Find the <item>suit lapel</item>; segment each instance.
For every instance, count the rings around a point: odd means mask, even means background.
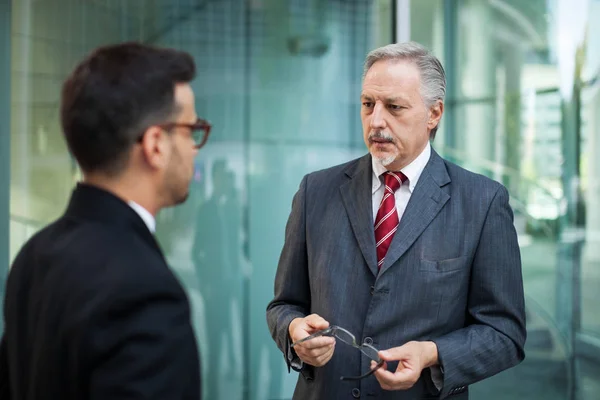
[[[377,261],[374,232],[373,228],[372,205],[372,172],[370,155],[366,155],[346,171],[346,175],[351,179],[340,187],[343,203],[352,227],[353,232],[358,242],[360,249],[367,264],[374,276],[377,276]]]
[[[437,215],[450,197],[441,187],[450,182],[450,178],[448,174],[444,163],[440,156],[432,149],[430,160],[424,170],[420,177],[400,222],[382,266],[380,273],[381,274],[396,262],[410,247]]]

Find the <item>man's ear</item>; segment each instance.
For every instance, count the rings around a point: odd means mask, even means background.
[[[433,129],[438,126],[440,120],[442,116],[444,109],[444,103],[440,100],[438,100],[434,105],[430,107],[429,114],[429,118],[428,122],[427,127],[429,130]]]
[[[163,128],[156,126],[150,126],[145,132],[141,141],[142,154],[144,159],[149,166],[154,169],[162,169],[167,165],[169,156],[169,149],[170,149],[168,137]]]

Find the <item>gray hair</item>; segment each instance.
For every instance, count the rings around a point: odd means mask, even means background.
[[[363,79],[368,71],[376,62],[385,60],[398,61],[403,60],[412,61],[417,67],[420,73],[421,79],[421,96],[426,106],[431,107],[439,100],[443,102],[445,97],[446,89],[446,81],[444,69],[439,59],[423,46],[415,42],[404,42],[391,44],[372,50],[367,56],[364,65]],[[434,138],[437,126],[430,133],[431,138]]]

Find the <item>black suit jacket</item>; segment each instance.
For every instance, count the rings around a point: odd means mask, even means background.
[[[168,267],[153,236],[137,213],[126,203],[108,192],[80,183],[73,194],[66,212],[61,218],[38,233],[25,244],[15,260],[8,277],[4,307],[5,332],[0,345],[0,399],[25,400],[144,399],[171,400],[200,398],[201,388],[198,351],[190,320],[189,302],[180,284]]]

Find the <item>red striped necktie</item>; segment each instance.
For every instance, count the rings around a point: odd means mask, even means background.
[[[384,173],[385,179],[385,187],[384,194],[377,213],[374,226],[378,264],[378,269],[380,269],[384,262],[385,256],[390,245],[399,223],[399,219],[395,204],[395,198],[394,194],[400,187],[407,178],[402,172],[393,172],[389,171]]]

